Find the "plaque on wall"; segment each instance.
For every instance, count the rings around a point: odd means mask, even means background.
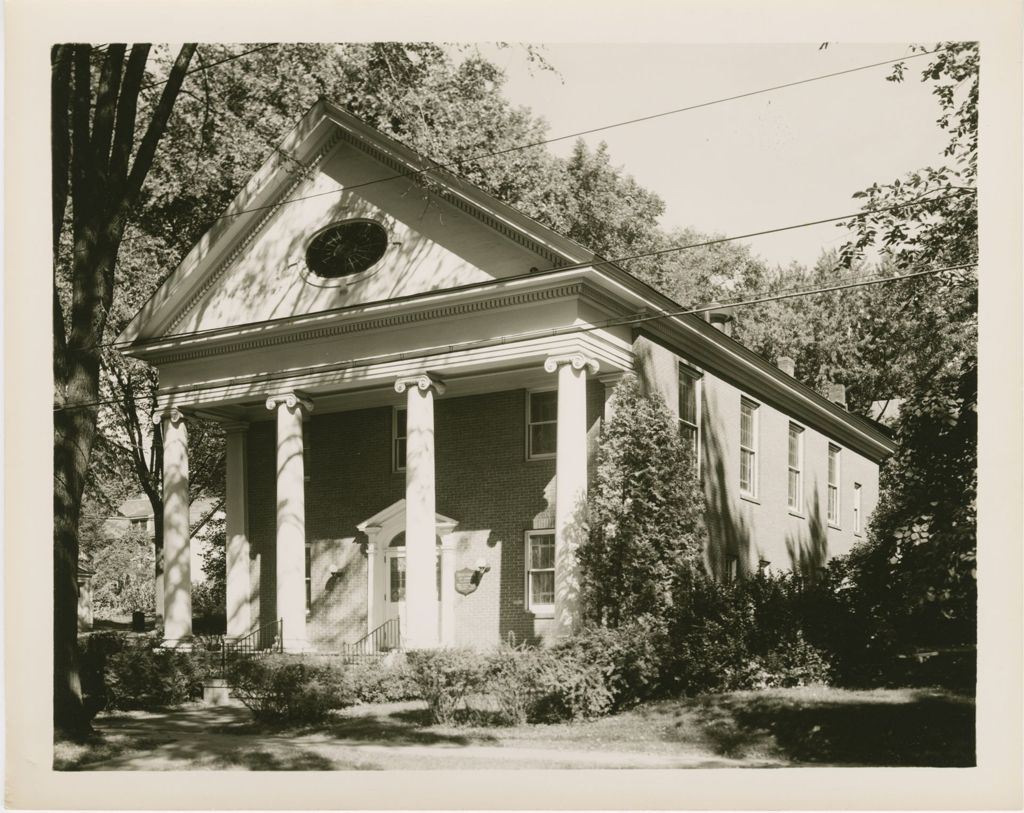
[[[458,593],[464,595],[470,594],[476,590],[479,583],[478,570],[471,568],[463,568],[455,571],[455,588]]]

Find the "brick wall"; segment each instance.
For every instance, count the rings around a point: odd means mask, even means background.
[[[739,572],[751,572],[763,560],[775,567],[816,566],[833,557],[847,552],[860,539],[878,499],[878,465],[838,443],[805,422],[793,421],[804,428],[803,483],[804,498],[802,511],[791,511],[788,506],[788,431],[791,418],[774,406],[705,371],[701,387],[702,434],[701,469],[707,505],[706,517],[710,539],[707,562],[715,573],[723,570],[728,556],[737,556]],[[638,371],[644,391],[661,393],[673,413],[679,413],[676,398],[679,356],[645,337],[639,337],[635,344]],[[740,496],[740,402],[745,395],[758,405],[757,489],[754,498]],[[832,526],[826,520],[828,443],[840,446],[840,520]],[[862,533],[854,534],[853,504],[854,484],[861,484]]]
[[[525,460],[526,392],[518,390],[461,398],[438,398],[435,403],[435,448],[437,511],[460,522],[455,532],[455,569],[475,568],[480,559],[491,567],[472,594],[455,596],[456,643],[486,647],[513,634],[517,640],[540,641],[550,632],[550,620],[537,618],[525,608],[525,531],[553,527],[555,460]],[[367,631],[366,600],[367,579],[366,540],[355,525],[404,497],[405,475],[392,469],[391,442],[392,407],[313,416],[304,426],[310,447],[306,500],[306,530],[312,553],[312,603],[306,634],[319,649],[328,650],[362,637]],[[274,574],[275,504],[274,423],[257,424],[249,431],[249,513],[254,583],[259,594],[252,613],[265,625],[275,620]],[[590,447],[593,453],[604,402],[604,386],[593,381],[588,384],[588,419]]]

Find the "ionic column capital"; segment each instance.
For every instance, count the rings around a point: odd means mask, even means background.
[[[556,372],[561,365],[570,364],[576,370],[581,370],[585,368],[594,376],[599,371],[599,363],[594,359],[586,356],[582,353],[569,354],[549,357],[544,361],[544,368],[547,372],[552,373]]]
[[[396,392],[400,394],[404,393],[409,387],[415,387],[425,392],[433,388],[438,395],[444,394],[446,387],[444,383],[439,379],[426,373],[418,375],[398,378],[395,382],[394,387]]]
[[[160,425],[164,420],[168,420],[173,424],[177,425],[183,422],[185,417],[179,408],[175,407],[169,407],[159,411],[155,412],[152,417],[153,425]]]
[[[312,412],[314,407],[312,400],[297,393],[293,392],[274,394],[267,397],[265,404],[268,411],[275,411],[277,407],[283,404],[289,409],[295,409],[297,406],[302,408],[306,413]]]

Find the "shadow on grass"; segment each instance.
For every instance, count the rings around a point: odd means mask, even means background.
[[[222,754],[208,767],[215,769],[238,767],[258,771],[318,771],[333,770],[337,767],[335,763],[319,754],[311,752],[303,752],[280,755],[264,750],[238,751],[227,754]]]
[[[975,711],[973,699],[944,692],[921,690],[905,690],[894,693],[874,695],[870,692],[827,695],[817,698],[782,692],[745,693],[710,697],[700,700],[696,711],[708,741],[718,753],[737,757],[756,744],[772,744],[776,752],[794,762],[903,767],[971,767],[975,765]]]

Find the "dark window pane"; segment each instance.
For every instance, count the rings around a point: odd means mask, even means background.
[[[543,424],[531,426],[531,440],[530,451],[531,455],[552,454],[556,453],[557,439],[557,424]]]
[[[401,438],[396,441],[396,460],[395,464],[397,468],[404,468],[406,464],[406,439]]]
[[[530,398],[530,420],[532,423],[545,421],[553,421],[557,420],[557,391],[549,391],[551,392],[531,393]]]

